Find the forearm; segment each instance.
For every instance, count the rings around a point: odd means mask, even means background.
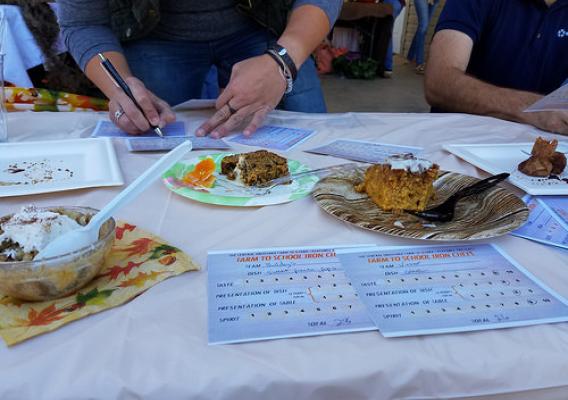
[[[430,53],[425,78],[425,93],[427,101],[433,106],[449,111],[493,116],[499,118],[520,122],[527,122],[527,116],[522,111],[543,96],[537,94],[513,89],[499,87],[480,80],[466,73],[473,45],[473,39],[462,32],[453,30],[441,30],[435,34],[430,49]]]
[[[118,89],[104,69],[101,64],[98,56],[93,56],[87,63],[85,70],[85,73],[90,80],[109,98],[113,98]],[[127,78],[132,76],[126,60],[123,54],[118,52],[104,52],[103,54],[108,58],[118,71],[123,78]]]
[[[299,68],[326,36],[330,29],[330,22],[327,15],[321,8],[311,5],[306,4],[294,9],[291,15],[286,28],[284,32],[279,39],[278,43],[287,49],[289,54],[298,68]]]
[[[527,122],[523,110],[541,98],[542,95],[513,89],[498,87],[475,78],[454,67],[443,68],[434,71],[429,69],[425,82],[425,88],[426,98],[429,104],[447,111],[486,115],[518,122]]]

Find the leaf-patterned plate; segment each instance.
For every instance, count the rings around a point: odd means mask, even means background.
[[[494,187],[481,194],[462,199],[457,205],[454,220],[444,223],[429,223],[409,213],[398,213],[386,212],[377,207],[365,193],[359,193],[354,190],[354,184],[363,181],[364,168],[354,172],[338,173],[327,177],[318,182],[313,193],[314,199],[325,211],[339,219],[363,228],[394,236],[417,239],[448,241],[461,241],[490,238],[506,234],[521,226],[527,220],[528,210],[524,202],[513,193],[501,187]],[[455,192],[478,181],[478,179],[452,172],[442,171],[434,183],[435,195],[427,208],[432,208],[444,201]]]
[[[217,153],[213,154],[200,156],[188,161],[178,162],[163,175],[163,181],[168,188],[179,195],[204,203],[229,206],[261,206],[279,204],[293,201],[304,197],[310,194],[315,184],[320,179],[314,175],[304,176],[295,180],[290,184],[277,186],[264,195],[260,196],[253,195],[248,192],[246,186],[235,181],[228,181],[225,176],[221,174],[221,162],[224,157],[235,153]],[[216,167],[215,175],[217,179],[213,187],[207,190],[197,189],[184,184],[181,180],[186,173],[194,170],[196,165],[205,158],[212,158]],[[294,160],[288,160],[288,167],[291,174],[311,170],[308,166]]]

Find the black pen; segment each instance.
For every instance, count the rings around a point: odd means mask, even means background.
[[[100,52],[98,55],[101,61],[101,64],[108,73],[115,85],[122,89],[127,96],[132,100],[135,105],[147,119],[143,110],[136,100],[131,90],[110,61]],[[158,126],[153,125],[148,121],[151,127],[157,135],[163,138],[163,134],[161,130]]]

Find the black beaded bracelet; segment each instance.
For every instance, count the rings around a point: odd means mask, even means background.
[[[270,45],[267,51],[277,55],[284,63],[287,67],[294,81],[296,80],[298,71],[296,66],[294,62],[288,53],[287,49],[283,47],[276,43]]]
[[[285,94],[289,94],[293,89],[293,85],[294,81],[288,67],[284,62],[281,57],[278,56],[274,50],[269,50],[265,53],[273,59],[280,69],[280,72],[286,83],[286,87]]]

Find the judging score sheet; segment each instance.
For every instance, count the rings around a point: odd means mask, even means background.
[[[568,249],[568,200],[559,196],[533,197],[528,195],[523,198],[530,212],[528,220],[523,226],[513,232],[513,235],[536,241],[541,243]]]
[[[349,139],[339,139],[324,145],[304,151],[317,154],[329,155],[350,160],[359,161],[367,163],[382,163],[389,157],[396,154],[410,153],[418,156],[423,150],[422,148],[413,146],[406,146],[378,143],[373,142]]]
[[[370,316],[384,336],[391,337],[469,331],[568,321],[568,306],[565,300],[548,289],[526,270],[495,246],[489,245],[471,245],[467,246],[430,246],[353,249],[338,249],[337,254],[345,271],[360,299],[367,307]]]
[[[267,149],[286,152],[299,145],[313,136],[316,132],[312,130],[278,126],[266,125],[259,128],[252,136],[248,137],[241,133],[233,137],[230,141],[241,144],[251,146],[255,146]]]
[[[303,247],[299,248],[280,248],[225,251],[213,251],[208,253],[208,331],[210,344],[232,343],[268,339],[370,330],[377,330],[345,275],[333,248],[319,247]]]

